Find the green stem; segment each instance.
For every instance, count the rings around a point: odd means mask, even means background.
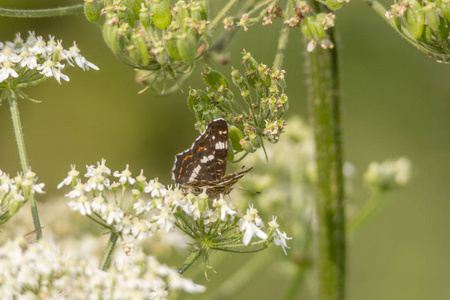
[[[288,286],[282,299],[285,300],[290,300],[295,299],[295,297],[298,292],[298,290],[302,283],[304,278],[304,276],[307,270],[307,266],[301,265],[303,264],[298,264],[297,267],[296,272]]]
[[[178,271],[181,275],[182,274],[190,267],[194,264],[201,255],[203,253],[200,249],[199,251],[191,253],[190,255],[185,261]]]
[[[216,29],[218,25],[226,16],[232,8],[235,5],[241,1],[243,0],[230,0],[221,10],[211,22],[209,26],[209,30],[212,32]]]
[[[386,194],[380,190],[376,190],[371,197],[364,205],[358,213],[349,223],[347,227],[347,233],[349,237],[353,237],[357,231],[381,209],[387,202],[387,197],[383,196]]]
[[[111,261],[113,252],[119,236],[117,233],[113,232],[112,231],[109,239],[101,261],[99,267],[101,270],[105,271],[109,268]]]
[[[265,251],[257,255],[254,255],[231,276],[225,281],[221,282],[220,286],[214,289],[211,289],[211,293],[209,293],[203,300],[211,300],[232,299],[240,291],[247,286],[250,281],[254,279],[256,275],[264,269],[268,269],[273,262],[272,252],[271,254],[270,251]]]
[[[30,170],[30,167],[28,161],[28,156],[27,156],[22,128],[17,100],[17,96],[15,92],[10,90],[5,92],[8,99],[13,126],[16,139],[21,166],[24,174]],[[36,236],[38,240],[42,238],[42,229],[40,224],[38,210],[36,201],[33,193],[29,193],[29,200],[28,198],[30,204]]]
[[[285,51],[287,44],[289,36],[289,28],[287,25],[283,24],[278,41],[278,45],[276,54],[273,65],[273,68],[280,69],[282,68]]]
[[[84,4],[79,4],[71,6],[54,8],[29,10],[15,9],[0,8],[0,17],[30,18],[51,17],[65,16],[77,14],[78,13],[82,13],[84,9]]]
[[[333,31],[328,31],[335,46],[334,49],[325,50],[319,47],[307,54],[309,74],[309,104],[311,112],[316,148],[317,177],[316,190],[317,237],[316,252],[318,283],[317,300],[337,300],[344,299],[345,285],[345,239],[344,194],[344,186],[342,170],[343,164],[341,138],[339,67],[337,57],[337,45]]]

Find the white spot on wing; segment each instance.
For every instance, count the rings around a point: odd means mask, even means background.
[[[197,176],[199,171],[200,171],[201,167],[201,165],[198,165],[193,171],[190,177],[188,182],[190,182],[194,181]]]
[[[226,147],[225,143],[223,142],[217,142],[215,145],[215,149],[225,149]]]

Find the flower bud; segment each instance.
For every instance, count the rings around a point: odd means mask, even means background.
[[[151,24],[151,19],[147,6],[143,3],[139,12],[139,19],[141,23],[144,28],[149,28]]]
[[[321,24],[317,21],[315,16],[310,16],[306,18],[301,22],[301,28],[303,33],[308,39],[315,40],[320,40],[324,39],[325,35],[325,31]]]
[[[219,72],[210,68],[211,67],[207,66],[206,67],[205,71],[202,72],[202,77],[205,83],[207,84],[214,89],[217,90],[222,87],[228,88],[229,86],[228,80]]]
[[[205,187],[202,193],[198,195],[198,208],[200,212],[201,216],[207,207],[208,203],[208,198],[209,198],[207,194],[206,193],[206,189]]]
[[[141,4],[144,2],[141,0],[121,0],[128,9],[129,7],[129,12],[133,19],[138,20],[139,18],[140,11],[141,7]]]
[[[404,22],[407,28],[412,35],[416,38],[420,38],[423,32],[425,19],[423,9],[421,4],[416,0],[404,0],[409,5],[403,17]]]
[[[441,10],[441,11],[445,17],[448,23],[449,21],[450,23],[450,1],[446,0],[440,0],[442,1],[438,1],[438,6]]]
[[[256,150],[251,143],[244,139],[242,139],[241,138],[240,143],[243,149],[247,152],[252,153],[256,151]]]
[[[170,9],[168,4],[165,0],[161,0],[159,1],[155,0],[152,4],[151,7],[151,11],[153,19],[153,23],[154,23],[156,27],[163,29],[167,27],[170,24],[171,20],[171,14]]]
[[[326,3],[325,3],[328,8],[332,10],[336,10],[340,8],[343,4],[343,1],[337,0],[326,0]]]
[[[257,148],[261,147],[261,139],[257,134],[253,132],[249,132],[248,136],[249,136],[250,141],[253,147]]]
[[[176,60],[180,60],[182,59],[179,53],[177,46],[177,38],[172,34],[170,34],[167,38],[166,36],[165,45],[167,50],[169,54],[172,58]]]
[[[101,12],[102,6],[99,1],[89,0],[85,0],[84,9],[85,16],[86,16],[88,20],[94,23],[97,23],[99,20]]]
[[[448,24],[446,19],[439,16],[438,12],[433,6],[429,5],[430,6],[424,7],[424,9],[425,19],[428,25],[435,34],[440,36],[441,38],[446,39],[448,38],[449,31]]]
[[[117,37],[118,27],[117,23],[113,20],[108,21],[110,22],[105,22],[103,25],[103,37],[105,42],[115,55],[116,53],[117,55],[117,45],[116,41]]]
[[[180,23],[180,27],[182,30],[186,30],[187,28],[185,24],[186,22],[185,23],[186,18],[189,18],[189,12],[186,7],[186,3],[183,1],[178,1],[177,4],[178,14],[177,12],[178,20],[179,25]]]
[[[121,21],[130,25],[130,27],[133,27],[134,25],[135,17],[134,19],[133,11],[128,7],[124,5],[123,7],[124,9],[117,12],[117,15],[119,19],[119,21]]]
[[[177,45],[178,51],[182,59],[185,63],[189,64],[193,62],[195,58],[197,49],[197,39],[194,31],[190,30],[178,36],[177,43]]]
[[[229,138],[230,138],[233,149],[234,149],[239,152],[243,151],[243,148],[240,142],[244,137],[243,133],[235,126],[231,125],[229,127]]]
[[[137,32],[138,33],[133,34],[132,39],[133,44],[135,45],[140,57],[140,64],[143,66],[148,66],[150,62],[150,58],[144,37]]]

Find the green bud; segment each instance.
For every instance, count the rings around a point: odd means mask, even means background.
[[[149,55],[147,47],[146,42],[143,36],[142,37],[139,33],[135,33],[132,37],[133,44],[135,45],[137,50],[138,50],[140,57],[140,64],[144,66],[147,66],[150,62],[150,55]]]
[[[424,9],[425,18],[428,25],[433,31],[437,32],[439,31],[440,23],[439,16],[436,10],[432,9],[434,8],[430,8],[426,10]]]
[[[257,134],[253,132],[249,132],[248,136],[249,136],[250,141],[253,147],[257,148],[261,147],[261,139]]]
[[[202,72],[202,77],[205,83],[209,85],[211,87],[216,90],[220,89],[222,85],[222,87],[228,88],[229,86],[228,80],[219,72],[210,68],[209,66],[206,66],[205,71]]]
[[[151,24],[151,18],[149,13],[148,10],[147,6],[144,4],[143,3],[139,13],[139,19],[141,23],[144,28],[149,28]]]
[[[201,216],[207,207],[208,203],[208,198],[209,198],[205,191],[206,189],[206,187],[202,193],[198,195],[198,208],[200,212],[200,214]]]
[[[233,147],[230,143],[227,155],[227,160],[229,161],[233,161],[234,159],[234,152]]]
[[[88,20],[94,23],[97,23],[99,20],[101,12],[102,6],[99,2],[92,0],[85,0],[84,9],[85,16],[86,16]]]
[[[133,13],[133,12],[130,7],[124,6],[122,7],[126,8],[117,12],[117,17],[118,15],[119,20],[130,25],[131,28],[132,26],[133,28],[135,19]]]
[[[243,148],[240,142],[244,137],[243,133],[236,127],[232,125],[230,125],[229,128],[229,138],[234,149],[239,152],[243,151]]]
[[[416,0],[404,0],[409,5],[403,17],[404,22],[407,28],[412,35],[416,38],[420,38],[423,32],[425,19],[423,10],[421,4]]]
[[[117,55],[117,41],[116,43],[117,37],[118,27],[117,23],[113,22],[115,21],[113,20],[108,21],[103,24],[103,37],[105,42],[115,55],[116,53]],[[112,25],[108,24],[112,23]]]
[[[169,38],[165,40],[165,45],[168,52],[171,57],[176,60],[181,60],[181,57],[178,50],[177,45],[177,38],[172,35],[171,34]]]
[[[450,23],[450,1],[446,0],[440,0],[442,1],[438,1],[438,5],[440,8],[448,23],[449,21]]]
[[[194,110],[194,106],[198,104],[199,100],[199,96],[197,90],[193,89],[192,88],[189,92],[189,95],[187,101],[188,107],[192,112],[196,112]]]
[[[23,202],[15,200],[12,200],[10,204],[9,212],[10,216],[12,216],[16,214],[22,206]]]
[[[322,40],[325,36],[325,31],[322,26],[320,22],[317,22],[315,16],[310,16],[306,18],[301,22],[301,28],[303,33],[308,39],[317,40]]]
[[[255,152],[256,150],[251,143],[244,139],[241,139],[240,144],[245,151],[251,153]]]
[[[171,14],[169,6],[167,2],[163,0],[162,0],[158,2],[154,1],[151,6],[151,11],[153,15],[153,23],[154,23],[156,27],[163,29],[167,27],[170,24],[171,20]]]
[[[431,42],[432,40],[432,31],[430,27],[428,26],[424,26],[424,28],[421,38],[426,42]]]
[[[195,34],[194,31],[190,30],[185,33],[178,36],[177,43],[177,45],[178,51],[182,59],[185,63],[189,64],[193,62],[195,58],[197,50],[197,39]]]
[[[338,0],[326,0],[326,5],[329,9],[334,10],[336,10],[340,8],[343,4],[343,2]]]
[[[395,4],[391,6],[392,17],[395,25],[397,29],[401,32],[401,23],[399,18],[396,13],[396,10],[398,6],[398,4]]]
[[[182,30],[186,30],[187,28],[185,24],[185,19],[188,18],[189,18],[189,12],[186,7],[186,3],[183,1],[178,1],[177,4],[178,11],[177,15],[178,17],[178,21]]]
[[[142,0],[121,0],[124,5],[128,8],[131,15],[136,20],[140,19],[139,18],[140,11],[141,7],[141,4],[145,2]]]

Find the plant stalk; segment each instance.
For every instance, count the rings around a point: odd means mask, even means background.
[[[179,273],[182,274],[194,264],[201,255],[203,253],[200,249],[199,251],[193,252],[190,255],[185,261],[181,267],[178,270]]]
[[[84,4],[78,4],[76,5],[63,7],[42,9],[32,9],[28,10],[20,9],[14,9],[0,8],[0,17],[30,18],[53,17],[72,15],[83,12],[84,8]]]
[[[119,236],[117,233],[113,232],[112,231],[105,250],[103,254],[102,259],[99,266],[99,269],[106,271],[109,267],[111,263],[112,255]]]
[[[334,30],[329,30],[330,38],[335,45],[334,49],[324,49],[317,47],[314,51],[307,53],[309,84],[309,106],[314,132],[316,151],[317,178],[316,189],[316,217],[317,221],[316,244],[316,261],[318,281],[317,300],[343,300],[345,293],[345,224],[344,197],[344,183],[342,169],[343,163],[341,137],[340,98],[340,88],[337,43],[334,37]]]
[[[19,157],[22,170],[24,174],[28,172],[30,168],[28,161],[28,157],[26,151],[24,139],[17,100],[17,96],[15,92],[10,90],[5,93],[8,99],[13,126],[15,136],[18,149]],[[36,232],[36,236],[38,240],[42,238],[42,229],[40,223],[37,205],[35,198],[33,193],[30,193],[28,199],[31,207],[31,211],[33,219],[34,227]]]

